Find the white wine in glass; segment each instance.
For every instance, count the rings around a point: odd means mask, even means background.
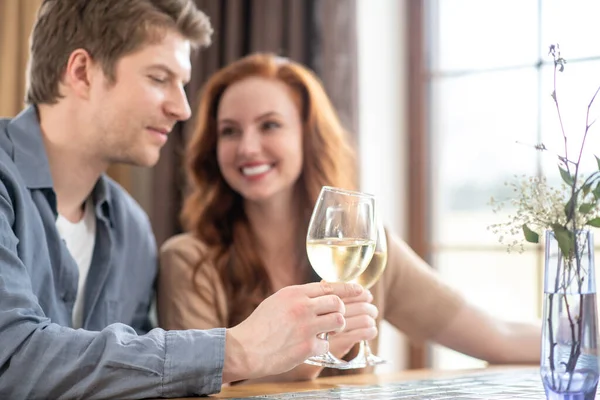
[[[345,239],[329,238],[331,239],[316,239],[307,241],[307,253],[311,264],[316,273],[325,281],[340,281],[347,282],[354,278],[364,270],[369,259],[373,253],[374,241],[351,238]]]
[[[374,253],[370,262],[364,272],[357,277],[355,281],[360,284],[366,289],[371,288],[379,279],[385,270],[387,263],[387,240],[385,231],[382,220],[378,215],[376,219],[377,227],[377,238]],[[382,364],[387,361],[378,356],[373,354],[367,341],[363,339],[360,343],[358,354],[354,359],[350,360],[346,366],[347,369],[356,368],[363,368],[367,366],[372,366]]]
[[[362,286],[367,289],[371,288],[379,279],[383,273],[387,264],[387,251],[379,251],[377,248],[374,253],[370,262],[364,272],[356,278],[356,282]]]
[[[368,194],[325,186],[321,191],[312,213],[307,234],[307,255],[314,270],[323,280],[333,282],[349,282],[359,276],[365,269],[369,263],[374,251],[377,232],[374,217],[374,197]],[[307,359],[305,363],[313,365],[335,368],[345,368],[347,362],[339,359],[329,352]],[[327,341],[327,333],[320,335],[323,339]]]

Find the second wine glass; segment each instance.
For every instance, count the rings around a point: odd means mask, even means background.
[[[310,220],[307,237],[307,252],[310,263],[314,270],[324,281],[350,282],[363,272],[369,263],[373,255],[377,233],[374,217],[374,197],[368,194],[325,186],[321,191]],[[304,363],[333,368],[346,368],[347,362],[339,359],[329,352],[307,359]],[[320,336],[327,341],[328,335],[325,333]]]
[[[357,277],[355,281],[360,284],[366,289],[370,289],[379,279],[385,270],[387,263],[387,239],[382,219],[379,215],[376,217],[377,229],[377,238],[373,256],[365,271]],[[372,353],[368,341],[362,340],[359,346],[359,350],[357,356],[346,364],[346,368],[363,368],[367,366],[372,366],[387,363],[384,359]]]

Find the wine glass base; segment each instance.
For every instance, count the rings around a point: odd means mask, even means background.
[[[360,355],[355,358],[347,363],[347,366],[343,369],[354,369],[365,368],[369,366],[374,366],[384,364],[388,361],[372,354],[366,357]]]
[[[343,360],[339,359],[329,352],[318,356],[313,356],[304,361],[305,364],[340,369],[346,369],[348,362]]]
[[[369,366],[374,366],[384,364],[388,363],[386,362],[388,361],[384,359],[379,357],[372,354],[367,357],[366,364]]]

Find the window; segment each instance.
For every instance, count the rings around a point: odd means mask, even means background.
[[[426,2],[424,28],[427,58],[428,122],[429,144],[426,157],[431,172],[428,188],[430,206],[431,263],[452,285],[458,288],[472,301],[497,316],[513,320],[532,320],[540,317],[543,271],[543,254],[539,246],[528,246],[524,254],[508,253],[487,228],[490,224],[504,221],[510,210],[504,215],[492,214],[489,197],[504,198],[510,196],[504,183],[521,174],[543,174],[550,179],[558,176],[555,156],[534,151],[533,145],[540,142],[562,154],[563,150],[555,107],[550,95],[553,89],[553,63],[547,52],[550,44],[559,42],[562,55],[567,61],[565,73],[559,75],[558,88],[560,106],[567,133],[577,142],[576,135],[583,132],[587,104],[600,84],[600,27],[594,19],[600,14],[600,2],[591,0],[564,1],[554,0],[432,0]],[[480,366],[480,362],[434,345],[432,353],[432,366],[440,368],[462,368]],[[600,145],[600,132],[589,137]],[[599,145],[588,142],[586,149],[599,149]],[[595,164],[592,154],[588,154],[589,161]]]

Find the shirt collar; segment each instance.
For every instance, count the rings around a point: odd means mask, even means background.
[[[11,121],[8,125],[8,134],[14,146],[14,161],[22,178],[29,189],[36,189],[53,188],[53,183],[48,160],[42,137],[39,120],[35,106],[29,106],[14,118]]]
[[[112,228],[113,222],[111,218],[111,210],[110,212],[112,198],[110,189],[109,184],[109,178],[103,174],[100,177],[95,186],[92,192],[92,198],[94,202],[95,206],[95,212],[97,217],[103,220],[108,223]]]

